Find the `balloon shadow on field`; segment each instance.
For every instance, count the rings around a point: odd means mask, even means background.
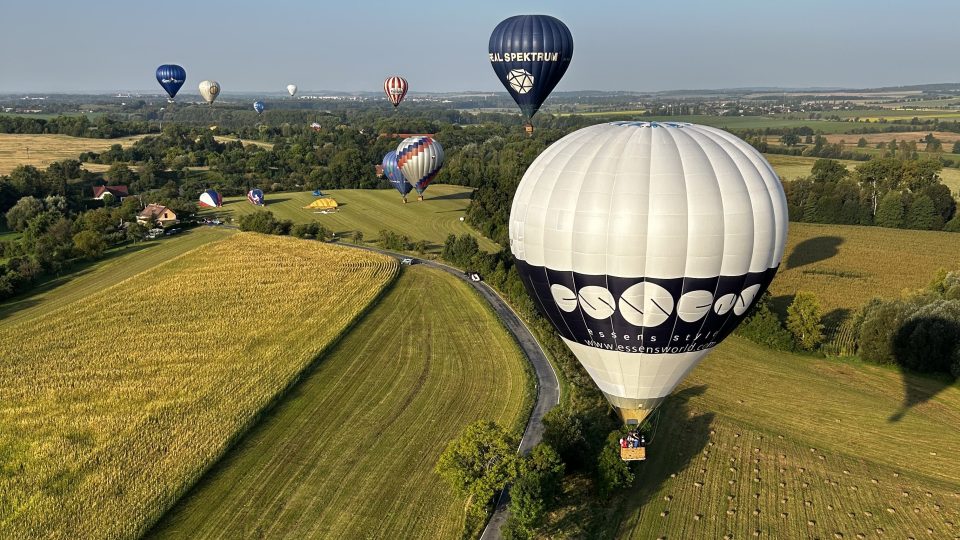
[[[639,518],[638,510],[650,502],[667,480],[697,463],[697,459],[709,443],[711,426],[715,416],[712,412],[701,413],[690,407],[689,400],[703,394],[707,388],[704,384],[687,388],[671,396],[662,406],[647,449],[648,460],[632,465],[635,476],[634,482],[625,495],[615,516],[600,527],[605,529],[614,528],[605,532],[615,535],[618,528],[631,528],[630,520]]]
[[[425,201],[434,200],[455,200],[472,199],[472,192],[468,191],[463,191],[465,192],[452,193],[431,197],[425,195],[424,199]]]
[[[786,269],[792,269],[829,259],[837,255],[839,251],[839,247],[844,241],[841,237],[833,236],[820,236],[805,240],[796,245],[791,252],[787,260]]]
[[[953,378],[948,374],[949,364],[957,353],[957,343],[960,336],[960,324],[941,317],[931,316],[911,319],[901,326],[892,339],[894,355],[900,368],[904,394],[901,406],[887,420],[892,423],[900,421],[913,407],[926,403],[941,392],[954,384]],[[920,367],[925,360],[931,362],[925,365],[935,373],[919,373],[905,366]],[[939,369],[932,362],[941,362]]]

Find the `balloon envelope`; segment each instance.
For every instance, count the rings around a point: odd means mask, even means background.
[[[220,85],[217,81],[204,80],[199,85],[199,91],[204,100],[209,104],[212,104],[216,99],[220,93],[221,89]]]
[[[253,103],[253,107],[255,111],[259,114],[260,113],[262,113],[265,108],[265,104],[261,101],[258,100]]]
[[[384,90],[387,97],[394,107],[397,107],[404,98],[408,89],[408,83],[404,78],[397,76],[390,76],[384,82]]]
[[[517,103],[525,116],[529,119],[536,113],[544,101],[559,82],[570,64],[573,53],[573,41],[571,33],[564,23],[554,17],[543,15],[519,15],[504,20],[492,31],[488,48],[490,62],[499,79]]]
[[[288,92],[291,97],[295,95],[297,91],[297,86],[293,84],[289,84],[286,88]]]
[[[414,136],[403,140],[398,146],[396,152],[398,166],[407,181],[420,195],[435,178],[442,166],[444,158],[443,149],[439,142],[428,136]]]
[[[183,85],[186,79],[186,72],[180,65],[165,64],[158,67],[156,71],[156,78],[168,95],[171,101],[175,97],[179,90]]]
[[[765,291],[781,262],[787,230],[787,203],[777,175],[759,152],[737,137],[715,128],[683,123],[614,122],[581,129],[550,145],[531,165],[520,182],[513,201],[509,225],[510,246],[527,291],[626,422],[641,422],[697,363],[740,323],[755,300]]]
[[[222,206],[222,196],[216,191],[212,189],[207,189],[199,196],[199,206],[204,207],[218,207]]]
[[[247,194],[247,198],[250,203],[255,205],[260,206],[264,205],[264,195],[263,191],[257,188],[249,190]]]
[[[389,151],[384,157],[382,161],[382,166],[384,174],[393,186],[405,197],[413,188],[407,181],[397,163],[397,156],[396,151]]]

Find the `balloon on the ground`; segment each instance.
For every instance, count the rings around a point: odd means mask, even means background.
[[[217,81],[204,80],[199,85],[199,91],[204,100],[209,104],[212,104],[216,99],[220,93],[221,89],[220,85]]]
[[[407,194],[413,189],[412,184],[408,183],[398,165],[396,151],[391,150],[383,157],[382,164],[383,173],[389,181],[401,194],[405,199]]]
[[[248,191],[247,196],[248,201],[252,204],[259,206],[263,206],[265,201],[264,194],[262,190],[258,188],[255,188]]]
[[[496,26],[491,35],[488,48],[490,62],[498,78],[516,102],[528,120],[537,112],[544,101],[559,82],[570,64],[573,53],[573,41],[571,33],[565,24],[554,17],[543,15],[518,15],[506,19]]]
[[[253,107],[255,111],[259,114],[263,112],[265,108],[265,106],[264,102],[258,100],[253,103]]]
[[[170,64],[165,64],[158,67],[156,71],[156,78],[168,95],[170,101],[172,101],[186,80],[186,72],[182,66]]]
[[[421,195],[427,187],[434,179],[442,167],[444,156],[443,149],[439,142],[428,136],[414,136],[403,140],[396,149],[397,164],[407,182]]]
[[[390,76],[384,82],[384,91],[389,101],[396,107],[403,101],[408,89],[408,83],[403,77],[395,76]]]
[[[293,84],[289,84],[286,88],[288,93],[291,97],[295,95],[297,91],[297,86]]]
[[[617,122],[584,128],[568,135],[544,150],[525,172],[514,197],[509,224],[510,247],[526,290],[625,421],[642,421],[708,352],[735,329],[772,280],[782,259],[787,229],[787,203],[778,176],[760,153],[737,137],[716,128],[684,123]]]
[[[199,196],[199,206],[204,207],[218,207],[222,206],[222,196],[216,191],[212,189],[207,189]]]

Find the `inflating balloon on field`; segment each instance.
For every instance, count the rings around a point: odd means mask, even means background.
[[[222,196],[216,191],[212,189],[207,189],[199,196],[199,206],[204,207],[222,207]]]
[[[439,172],[442,166],[444,158],[443,148],[436,140],[428,136],[414,136],[403,140],[396,149],[397,164],[407,182],[417,191],[419,200],[423,201],[423,193]]]
[[[383,172],[388,180],[401,194],[404,202],[408,202],[406,197],[414,187],[408,183],[398,165],[396,151],[392,150],[385,155],[381,164]]]
[[[247,196],[248,201],[252,204],[259,206],[263,206],[265,203],[264,194],[262,190],[258,188],[255,188],[248,191]]]
[[[509,225],[510,246],[526,290],[627,424],[642,423],[704,356],[736,328],[772,280],[782,259],[787,229],[787,204],[778,176],[760,153],[739,138],[719,129],[685,123],[617,122],[584,128],[568,135],[544,150],[525,173],[514,196]]]

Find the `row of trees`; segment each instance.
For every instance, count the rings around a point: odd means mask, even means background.
[[[960,230],[960,220],[956,220],[956,203],[948,187],[940,183],[939,173],[942,167],[938,161],[929,159],[903,159],[896,156],[872,160],[860,165],[851,173],[843,164],[833,160],[821,159],[815,162],[810,176],[784,183],[790,218],[794,221],[818,223],[873,225],[885,227],[927,230]]]
[[[61,115],[50,119],[22,116],[0,116],[0,133],[9,134],[57,134],[89,138],[108,139],[132,135],[149,133],[153,128],[145,121],[125,121],[117,120],[105,115],[99,116],[92,121],[85,115]]]

